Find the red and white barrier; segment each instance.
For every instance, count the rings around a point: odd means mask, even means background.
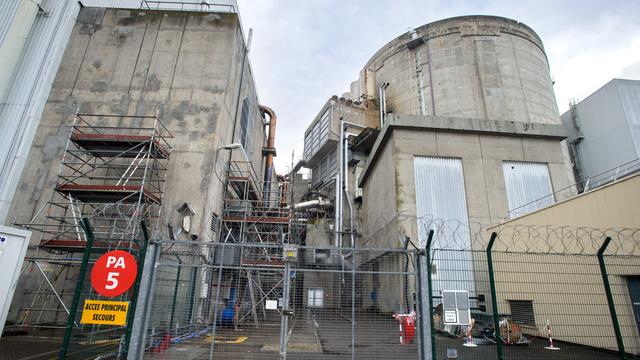
[[[551,326],[549,320],[547,319],[546,323],[546,327],[548,335],[550,345],[547,347],[545,347],[545,349],[550,350],[560,350],[560,348],[554,346],[553,343]]]
[[[466,340],[463,346],[468,347],[477,347],[478,345],[473,342],[472,335],[472,329],[475,323],[475,321],[472,317],[468,326],[468,328],[466,336]]]
[[[399,328],[400,344],[409,344],[413,342],[415,335],[415,330],[416,312],[412,311],[408,314],[396,314],[392,316],[399,321]]]

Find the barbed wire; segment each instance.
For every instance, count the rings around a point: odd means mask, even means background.
[[[602,228],[561,225],[518,225],[504,224],[500,225],[478,222],[466,222],[454,219],[443,219],[430,215],[419,217],[403,214],[395,214],[391,216],[379,216],[369,224],[360,225],[364,229],[372,230],[360,232],[361,241],[369,245],[376,244],[398,244],[398,235],[410,237],[423,249],[426,245],[426,239],[430,230],[434,231],[431,248],[445,250],[486,251],[492,234],[497,233],[492,249],[494,251],[507,252],[572,255],[596,255],[608,236],[611,240],[604,254],[608,256],[640,256],[640,228],[624,228],[620,227]]]

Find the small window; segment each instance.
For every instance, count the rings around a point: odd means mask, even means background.
[[[535,318],[534,313],[533,302],[529,300],[508,300],[509,303],[513,322],[520,325],[528,325],[535,326]]]
[[[314,249],[314,263],[326,264],[330,258],[331,256],[331,250],[327,249]]]
[[[324,289],[319,289],[315,288],[317,289],[308,289],[308,301],[307,303],[308,307],[322,308],[323,306]]]

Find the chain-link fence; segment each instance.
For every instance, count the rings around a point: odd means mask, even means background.
[[[145,358],[235,359],[373,359],[418,358],[418,316],[416,310],[419,300],[416,296],[417,281],[414,250],[384,249],[339,249],[326,247],[286,246],[245,243],[212,243],[206,244],[173,243],[163,245],[165,249],[155,265],[155,279],[146,336]]]
[[[423,222],[428,234],[427,249],[431,288],[433,331],[433,358],[488,359],[614,359],[637,358],[640,351],[639,325],[640,263],[637,245],[640,239],[640,232],[629,229],[596,229],[546,226],[505,226],[489,229],[476,225],[465,224],[463,232],[459,222],[431,220]],[[455,305],[447,304],[446,291],[458,291],[468,294],[469,303],[462,312],[470,321],[463,325],[453,319]]]
[[[129,247],[100,243],[95,239],[92,225],[87,218],[83,218],[80,226],[86,237],[86,247],[75,269],[77,281],[68,310],[69,314],[60,351],[58,355],[60,359],[91,359],[126,358],[127,351],[131,333],[142,269],[148,242],[148,235],[145,221],[140,224],[135,232],[136,237],[128,242]],[[137,269],[131,274],[134,279],[127,291],[117,295],[104,296],[98,293],[92,279],[93,271],[97,261],[107,252],[116,249],[125,251],[133,257],[132,261],[138,264]],[[106,289],[113,289],[122,279],[120,271],[106,283]],[[94,317],[90,314],[94,310],[103,310],[103,314],[95,314],[101,318]],[[114,321],[117,315],[112,315],[116,312],[123,314],[121,319]],[[121,271],[126,266],[120,265]]]

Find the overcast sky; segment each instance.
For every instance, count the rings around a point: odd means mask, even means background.
[[[478,14],[503,16],[523,22],[533,28],[543,41],[549,60],[560,114],[567,110],[569,98],[583,99],[612,78],[640,79],[640,0],[578,1],[545,0],[531,1],[495,0],[483,1],[398,0],[390,1],[355,0],[238,0],[243,27],[247,34],[249,27],[254,29],[250,57],[261,103],[273,108],[278,114],[276,171],[285,174],[291,163],[291,154],[294,149],[296,161],[301,157],[304,131],[330,96],[344,94],[372,55],[386,43],[405,32],[408,27],[415,27],[447,17]]]

